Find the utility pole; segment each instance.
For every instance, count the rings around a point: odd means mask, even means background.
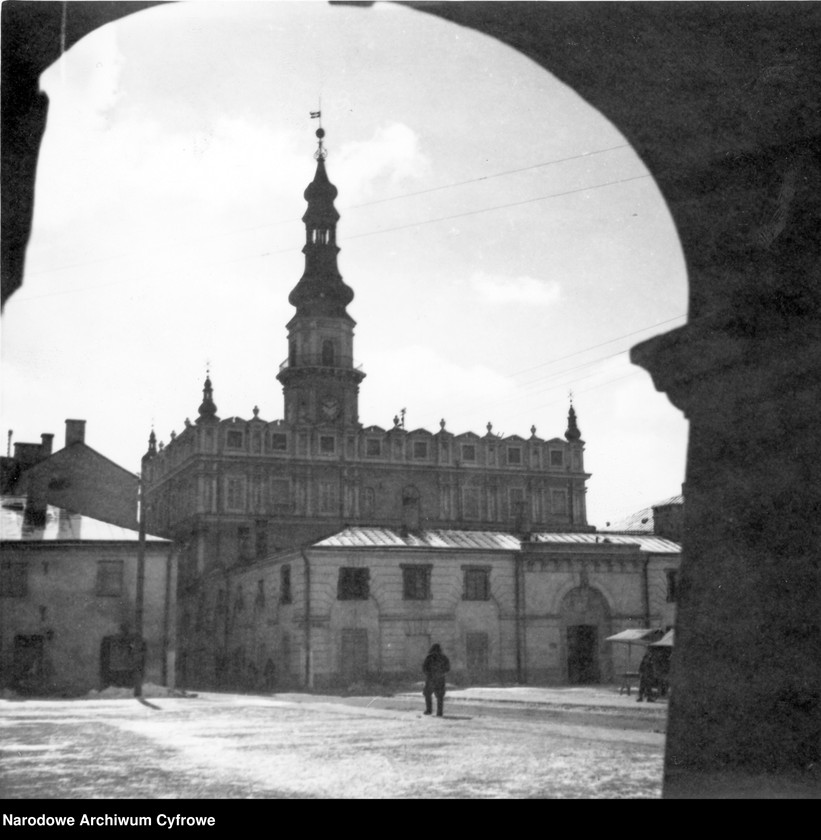
[[[145,566],[146,528],[146,506],[144,492],[143,474],[141,472],[138,487],[139,519],[136,592],[135,597],[135,638],[133,650],[134,696],[138,698],[142,696],[143,674],[145,662],[145,646],[143,638]]]

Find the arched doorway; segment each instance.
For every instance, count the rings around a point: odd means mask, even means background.
[[[608,679],[611,669],[603,642],[609,633],[610,613],[606,600],[598,590],[585,584],[568,592],[562,600],[560,610],[561,632],[567,683],[578,685],[599,683]]]

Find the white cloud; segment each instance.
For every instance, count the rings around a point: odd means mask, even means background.
[[[561,297],[561,285],[555,280],[541,280],[530,276],[508,277],[477,272],[473,274],[470,280],[471,285],[482,299],[490,303],[515,304],[523,304],[539,306],[551,306],[559,301]]]
[[[383,186],[384,182],[395,187],[408,180],[417,180],[427,175],[430,169],[430,161],[422,151],[418,135],[405,124],[393,123],[376,129],[370,140],[345,144],[334,158],[334,172],[335,180],[346,203],[355,203],[371,196],[376,185]]]

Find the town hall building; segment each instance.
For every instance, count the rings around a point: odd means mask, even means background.
[[[141,469],[148,531],[175,540],[179,548],[179,678],[192,687],[249,688],[330,684],[416,674],[427,643],[442,642],[460,678],[587,682],[611,679],[618,668],[604,639],[615,631],[661,619],[650,600],[650,565],[677,563],[678,545],[662,540],[600,538],[586,520],[584,446],[572,403],[562,437],[500,436],[488,424],[484,434],[451,431],[443,418],[438,430],[406,429],[399,415],[388,429],[361,422],[357,398],[366,373],[354,359],[354,321],[347,309],[355,294],[338,272],[336,189],[327,176],[323,129],[319,128],[315,176],[305,191],[305,272],[288,297],[296,312],[287,325],[287,356],[276,373],[285,397],[283,419],[219,417],[210,375],[206,377],[197,417],[163,446],[152,431]]]

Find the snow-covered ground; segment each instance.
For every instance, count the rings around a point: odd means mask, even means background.
[[[341,798],[536,797],[628,798],[660,796],[666,706],[640,704],[609,689],[541,689],[523,688],[462,689],[448,694],[444,718],[422,716],[422,698],[412,692],[389,697],[339,697],[299,694],[260,696],[206,693],[191,697],[109,698],[102,696],[72,700],[0,700],[0,793],[5,798],[250,798],[301,797]]]

